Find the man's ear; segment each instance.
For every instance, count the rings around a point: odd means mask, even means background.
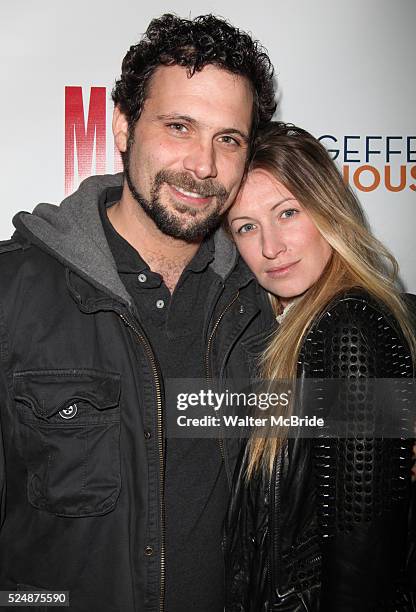
[[[114,140],[118,149],[120,153],[124,153],[127,149],[128,131],[128,122],[126,117],[124,113],[122,113],[119,107],[115,106],[113,114],[112,125],[113,132],[114,136]]]

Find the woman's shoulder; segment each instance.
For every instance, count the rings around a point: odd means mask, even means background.
[[[359,288],[353,288],[337,294],[328,304],[316,319],[310,330],[327,328],[329,332],[332,329],[336,330],[341,326],[345,328],[362,328],[363,330],[376,328],[391,327],[398,331],[399,326],[397,321],[387,305],[374,297],[366,290]]]
[[[310,365],[315,375],[320,368],[332,377],[354,374],[373,375],[390,377],[412,375],[413,367],[410,349],[401,331],[400,325],[388,307],[365,290],[357,288],[348,290],[335,296],[313,323],[305,337],[301,352],[301,361]]]

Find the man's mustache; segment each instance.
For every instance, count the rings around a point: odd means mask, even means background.
[[[155,177],[154,186],[157,191],[164,182],[165,183],[184,190],[198,193],[202,197],[217,197],[220,201],[224,201],[228,198],[229,193],[221,183],[213,179],[207,179],[203,181],[197,181],[190,175],[185,172],[174,172],[166,170],[160,170]]]

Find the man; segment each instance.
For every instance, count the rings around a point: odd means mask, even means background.
[[[88,178],[61,206],[39,205],[32,214],[20,213],[15,218],[15,236],[0,247],[0,363],[2,451],[0,463],[2,501],[0,539],[0,589],[70,591],[70,611],[115,611],[220,612],[223,608],[222,526],[235,458],[226,440],[179,440],[165,437],[166,410],[164,384],[167,378],[247,376],[247,342],[271,325],[269,306],[221,230],[214,232],[239,189],[257,126],[271,118],[275,109],[271,64],[265,52],[246,34],[209,15],[189,21],[168,14],[151,22],[143,39],[127,53],[113,92],[115,141],[123,157],[124,176]]]

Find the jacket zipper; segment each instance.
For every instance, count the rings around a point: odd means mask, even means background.
[[[206,378],[208,383],[213,380],[210,374],[210,368],[209,364],[210,360],[210,351],[212,346],[212,342],[215,334],[220,323],[226,313],[232,306],[239,297],[239,290],[237,292],[229,304],[225,308],[221,313],[214,325],[208,340],[207,347],[205,364],[206,368]],[[222,459],[225,466],[225,459],[224,442],[221,436],[218,439],[219,446]]]
[[[322,557],[321,555],[316,555],[310,559],[306,560],[306,564],[313,564],[317,563],[321,561]]]
[[[272,554],[266,557],[266,565],[267,573],[269,581],[270,589],[270,604],[273,605],[274,599],[274,580],[272,575],[273,571],[273,562],[274,558],[273,547],[273,533],[274,527],[273,514],[273,510],[272,493],[274,496],[273,485],[272,487],[273,473],[272,476],[269,480],[268,489],[268,496],[270,507],[270,529],[271,545],[270,549]],[[272,557],[272,559],[269,558]]]
[[[270,567],[271,589],[271,604],[273,605],[276,594],[276,581],[279,582],[275,574],[278,570],[278,555],[277,544],[280,534],[277,534],[277,523],[279,519],[276,515],[278,511],[278,506],[277,502],[278,494],[276,490],[278,489],[280,482],[280,473],[279,466],[280,450],[278,455],[275,460],[274,469],[271,479],[270,488],[270,510],[271,560]]]
[[[147,338],[122,314],[118,314],[128,328],[130,328],[143,346],[150,361],[154,377],[157,402],[157,420],[158,440],[160,479],[159,478],[160,512],[161,538],[160,559],[160,589],[159,612],[164,612],[165,594],[165,517],[164,494],[164,480],[165,476],[164,463],[163,436],[163,424],[162,401],[161,386],[155,357]]]
[[[270,507],[271,513],[270,519],[271,525],[272,552],[271,573],[271,582],[272,598],[276,594],[282,602],[288,596],[295,592],[295,588],[293,587],[284,593],[280,591],[280,582],[278,573],[281,561],[280,556],[280,543],[281,539],[280,534],[280,486],[282,466],[284,456],[285,448],[281,447],[275,461],[274,472],[272,475],[272,482],[274,486],[271,487],[272,494]]]

